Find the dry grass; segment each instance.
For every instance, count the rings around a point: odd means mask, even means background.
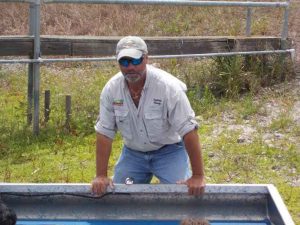
[[[176,6],[157,6],[135,5],[109,5],[87,4],[43,4],[41,14],[41,34],[54,35],[81,35],[104,36],[136,35],[147,36],[204,36],[243,35],[245,31],[246,9],[237,7],[198,7]],[[1,3],[0,8],[1,12],[0,17],[0,35],[28,34],[28,17],[29,5],[22,3]],[[278,35],[281,31],[281,22],[283,13],[281,9],[259,8],[253,9],[253,17],[252,30],[254,35]]]
[[[0,35],[24,34],[28,34],[28,24],[29,6],[26,4],[16,4],[0,3]]]

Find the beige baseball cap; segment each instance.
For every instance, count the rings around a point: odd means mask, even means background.
[[[147,46],[145,42],[142,38],[135,36],[126,36],[119,41],[116,48],[117,60],[121,59],[123,57],[128,57],[137,59],[141,57],[143,54],[147,54],[148,53]]]

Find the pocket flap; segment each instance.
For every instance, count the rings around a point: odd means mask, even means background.
[[[125,110],[115,110],[115,115],[118,117],[126,117],[128,115],[129,111]]]
[[[162,116],[161,112],[157,111],[152,111],[154,112],[146,112],[145,114],[145,118],[148,119],[158,119],[162,118]]]

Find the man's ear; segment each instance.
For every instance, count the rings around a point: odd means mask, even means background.
[[[146,55],[145,53],[144,57],[144,61],[145,60],[147,64],[149,59],[148,54],[147,53]]]

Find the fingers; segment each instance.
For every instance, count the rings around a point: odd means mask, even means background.
[[[203,178],[193,178],[193,177],[186,180],[180,180],[175,183],[178,184],[183,184],[187,185],[188,189],[188,194],[191,195],[198,196],[204,194],[205,188],[205,182]]]
[[[109,186],[113,191],[115,188],[115,187],[112,180],[109,180]]]
[[[205,186],[202,186],[200,189],[200,195],[204,194],[205,192]]]
[[[200,195],[204,194],[205,188],[205,181],[203,177],[192,177],[186,181],[186,185],[188,186],[188,191],[189,195],[199,196]]]
[[[189,195],[199,196],[203,194],[204,194],[205,189],[204,186],[198,187],[189,187],[188,185],[188,191]]]
[[[96,182],[92,182],[92,194],[97,195],[102,195],[103,193],[102,188],[100,184]]]
[[[93,194],[98,195],[102,195],[106,193],[108,185],[109,186],[114,189],[114,186],[112,180],[111,180],[106,177],[96,177],[93,181],[91,190]]]
[[[93,194],[96,194],[100,192],[100,190],[98,190],[98,185],[96,185],[94,179],[92,182],[91,190]]]
[[[109,186],[105,183],[100,183],[100,188],[99,186],[100,190],[100,194],[105,194],[107,189],[107,186]]]

